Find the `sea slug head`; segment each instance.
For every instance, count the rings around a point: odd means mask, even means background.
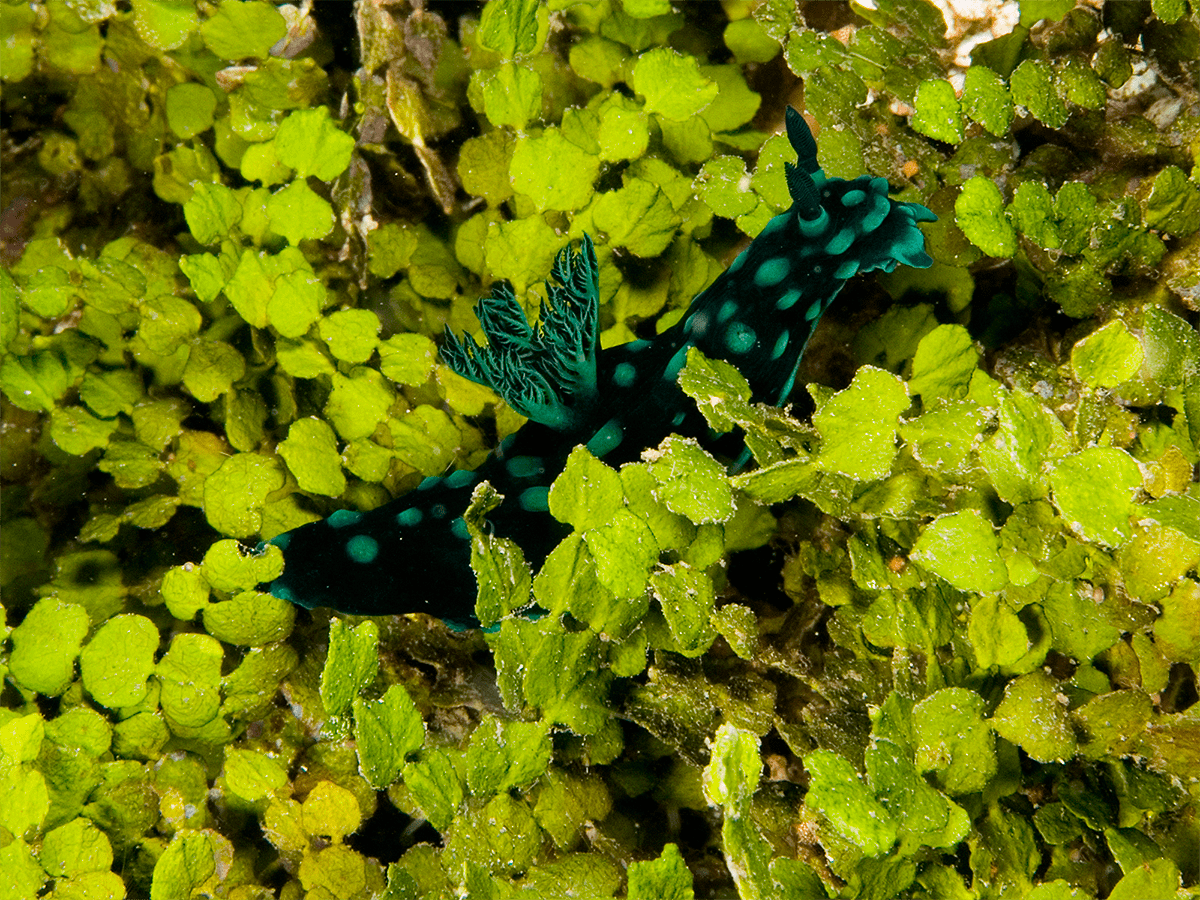
[[[793,251],[811,267],[833,274],[838,280],[845,280],[860,272],[881,269],[889,272],[901,264],[921,268],[931,266],[932,260],[925,251],[924,236],[916,223],[936,221],[936,216],[924,205],[892,200],[889,196],[887,179],[865,175],[849,180],[825,176],[816,159],[816,141],[802,116],[789,106],[786,117],[788,137],[798,156],[797,164],[786,164],[786,176],[802,244]]]

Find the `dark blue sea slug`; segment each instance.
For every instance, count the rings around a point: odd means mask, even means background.
[[[694,299],[684,319],[651,341],[636,341],[602,351],[597,350],[598,272],[592,241],[585,235],[577,253],[567,248],[558,254],[537,323],[529,323],[508,286],[500,284],[476,307],[487,345],[447,333],[442,357],[457,373],[491,387],[531,422],[502,442],[480,468],[427,478],[415,491],[367,513],[345,510],[272,539],[284,551],[285,571],[269,586],[272,594],[309,608],[323,605],[345,613],[377,615],[425,612],[456,623],[474,623],[475,581],[469,565],[470,542],[463,516],[475,486],[486,479],[506,498],[487,518],[497,535],[515,540],[536,566],[567,533],[547,512],[548,488],[562,470],[571,449],[581,444],[613,466],[633,460],[672,432],[708,440],[711,433],[693,403],[678,387],[677,376],[691,347],[735,365],[751,385],[754,401],[779,404],[789,395],[803,351],[817,323],[847,280],[864,271],[932,265],[917,223],[937,219],[925,206],[889,199],[887,180],[877,177],[827,178],[817,163],[815,140],[800,114],[788,108],[786,130],[799,161],[785,170],[793,206],[773,219],[715,282]]]

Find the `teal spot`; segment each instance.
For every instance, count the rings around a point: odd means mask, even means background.
[[[828,228],[830,222],[830,218],[827,212],[822,208],[820,214],[815,218],[811,220],[807,220],[800,217],[797,218],[798,227],[803,237],[808,238],[814,238],[823,234]]]
[[[516,439],[516,435],[512,434],[502,440],[496,450],[494,451],[497,458],[503,460],[513,445]]]
[[[755,284],[760,287],[769,287],[779,284],[787,277],[791,269],[791,261],[784,256],[767,261],[760,265],[753,278]]]
[[[295,602],[293,592],[285,586],[273,584],[270,589],[270,593],[275,597],[290,602]]]
[[[732,300],[728,300],[723,303],[718,312],[717,319],[718,323],[723,322],[731,318],[737,310],[738,304]]]
[[[694,313],[685,321],[685,329],[688,334],[696,336],[704,334],[707,330],[709,322],[709,318],[707,314],[703,313]]]
[[[824,302],[819,300],[811,305],[806,311],[805,316],[805,320],[811,322],[820,317],[825,308]]]
[[[544,469],[544,461],[541,457],[524,455],[515,457],[507,461],[505,465],[508,474],[515,478],[528,478],[540,474]]]
[[[435,504],[430,509],[430,514],[432,518],[440,520],[446,516],[446,507],[442,504]]]
[[[599,429],[587,443],[587,448],[595,457],[602,457],[619,445],[624,437],[623,430],[616,420],[612,419]]]
[[[786,292],[777,300],[776,305],[777,310],[783,311],[792,307],[802,296],[802,291],[798,289],[793,289]]]
[[[687,350],[689,348],[683,347],[672,358],[664,371],[663,379],[667,381],[674,381],[686,362]]]
[[[685,412],[680,411],[673,417],[672,421],[672,425],[676,427],[683,423],[686,416]]]
[[[825,249],[826,253],[832,256],[837,256],[844,252],[852,245],[854,238],[854,231],[850,228],[843,228],[826,244]]]
[[[636,367],[628,362],[622,362],[615,367],[612,377],[613,383],[619,387],[627,387],[633,383],[636,378],[637,372]]]
[[[740,354],[748,351],[755,345],[757,338],[756,332],[750,326],[740,322],[734,322],[725,333],[725,344],[731,352]]]
[[[416,508],[409,508],[396,515],[395,519],[397,523],[402,526],[414,526],[419,524],[423,518],[423,514],[421,510]]]
[[[859,263],[855,260],[847,260],[841,264],[835,272],[834,277],[841,280],[846,280],[853,277],[858,273]]]
[[[457,538],[464,541],[469,539],[469,531],[465,519],[459,517],[451,524],[450,529],[451,533]]]
[[[548,500],[549,488],[544,486],[528,488],[518,496],[518,502],[522,509],[528,512],[548,512]]]
[[[870,187],[872,191],[878,195],[886,197],[889,189],[889,184],[886,178],[876,176],[870,179]]]
[[[748,253],[747,249],[737,256],[727,270],[731,273],[735,273],[745,264]]]
[[[278,547],[282,550],[286,550],[291,540],[291,532],[286,532],[271,539],[268,543]]]
[[[358,535],[348,540],[345,546],[348,556],[355,562],[362,564],[373,563],[379,553],[379,545],[377,540],[367,535]]]
[[[444,478],[446,483],[451,488],[455,489],[463,487],[471,483],[474,479],[474,473],[469,470],[457,470]]]
[[[842,205],[847,208],[851,208],[860,204],[866,199],[866,195],[864,191],[855,189],[846,192],[843,196],[841,200]]]
[[[642,350],[651,345],[651,341],[642,339],[644,340],[636,340],[623,345],[624,349],[631,352],[637,352]]]
[[[329,525],[334,528],[340,528],[356,524],[362,519],[362,513],[352,510],[344,509],[333,512],[326,520]]]
[[[790,336],[789,331],[784,329],[777,340],[772,352],[772,359],[778,359],[783,355],[787,348]]]
[[[438,484],[442,479],[436,476],[428,476],[418,485],[417,490],[422,491],[428,490]]]

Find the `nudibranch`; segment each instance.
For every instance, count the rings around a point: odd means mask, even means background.
[[[368,513],[346,509],[271,539],[284,552],[285,570],[269,587],[272,594],[309,608],[326,606],[345,613],[375,615],[425,612],[457,624],[473,624],[476,587],[470,564],[470,540],[463,516],[476,485],[486,479],[505,499],[487,518],[496,535],[516,540],[530,562],[537,566],[567,533],[548,513],[548,492],[574,446],[581,445],[612,466],[629,462],[673,432],[707,440],[711,434],[694,404],[676,382],[690,347],[734,364],[751,385],[753,401],[780,405],[791,391],[800,359],[819,319],[848,280],[865,271],[931,266],[918,223],[937,219],[924,205],[890,199],[886,179],[864,175],[850,180],[826,176],[817,162],[817,144],[802,116],[789,107],[785,129],[799,160],[785,167],[792,207],[771,219],[724,273],[694,299],[683,319],[651,341],[640,340],[603,350],[597,350],[598,270],[592,240],[585,235],[577,252],[565,247],[557,257],[537,321],[530,324],[508,285],[497,285],[476,310],[487,344],[448,333],[441,352],[447,364],[463,376],[489,386],[530,421],[498,446],[480,468],[427,478],[413,491]]]

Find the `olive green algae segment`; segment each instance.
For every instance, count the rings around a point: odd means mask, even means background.
[[[361,123],[396,130],[412,151],[402,165],[333,114],[330,55],[292,8],[230,1],[210,8],[137,0],[126,10],[102,4],[3,4],[0,61],[8,120],[40,140],[4,163],[5,196],[37,198],[0,276],[0,387],[4,394],[3,667],[6,703],[0,718],[0,864],[13,895],[185,896],[272,891],[344,896],[546,895],[687,896],[705,853],[683,832],[647,847],[630,838],[629,803],[721,816],[722,890],[746,896],[1172,896],[1196,891],[1194,671],[1200,662],[1200,501],[1194,481],[1200,431],[1196,123],[1132,76],[1147,69],[1176,89],[1196,82],[1197,13],[1183,0],[1135,4],[1022,3],[1015,31],[976,48],[962,81],[944,65],[941,14],[924,2],[847,7],[839,38],[798,21],[790,2],[726,8],[723,29],[689,5],[489,3],[446,37],[429,11],[390,81],[394,22],[364,18]],[[742,427],[760,468],[732,478],[688,442],[668,441],[653,459],[616,471],[580,453],[547,502],[574,531],[537,573],[477,527],[482,619],[501,629],[450,640],[411,623],[312,624],[256,588],[278,575],[279,555],[248,556],[246,546],[337,508],[369,508],[451,466],[472,466],[521,419],[437,361],[438,333],[475,328],[469,309],[494,278],[537,289],[567,241],[595,236],[605,346],[670,325],[735,254],[727,234],[755,235],[787,206],[787,137],[758,131],[760,72],[784,65],[800,77],[829,175],[872,173],[941,217],[926,228],[934,269],[882,279],[896,297],[914,283],[946,304],[897,306],[855,330],[828,323],[861,372],[811,371],[812,418],[754,405],[731,367],[693,358],[680,376],[718,430]],[[777,528],[761,504],[797,498],[784,512],[782,585],[798,612],[728,588],[721,553],[764,543]],[[428,820],[444,837],[382,866],[349,845],[382,802]],[[428,196],[420,212],[368,180],[365,154],[381,154],[403,197]],[[472,660],[491,645],[501,709]],[[484,710],[470,731],[449,715],[465,705]],[[449,229],[419,224],[436,207],[454,218]],[[1058,308],[1077,322],[1061,334],[1044,313]],[[550,616],[506,619],[533,599]]]

